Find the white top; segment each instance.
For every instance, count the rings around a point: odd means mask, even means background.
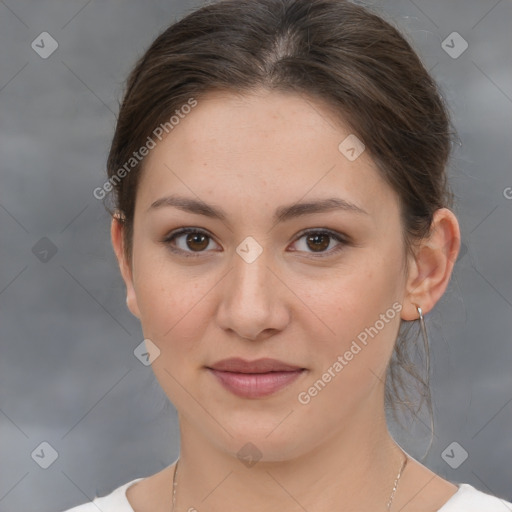
[[[503,500],[484,493],[467,484],[457,484],[458,490],[437,512],[512,512],[512,503]],[[91,502],[71,508],[62,512],[98,512],[99,509],[103,512],[135,512],[128,501],[126,494],[127,488],[144,478],[137,478],[120,486],[111,493],[103,497],[97,497]]]

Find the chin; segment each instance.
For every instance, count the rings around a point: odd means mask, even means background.
[[[292,423],[293,413],[283,421],[287,414],[280,413],[279,417],[274,417],[266,421],[260,417],[256,419],[252,414],[238,421],[227,421],[229,436],[223,429],[220,437],[217,433],[209,432],[210,441],[227,454],[238,459],[249,467],[256,462],[281,462],[299,457],[313,449],[318,442],[319,437],[317,432],[308,436],[307,429]]]

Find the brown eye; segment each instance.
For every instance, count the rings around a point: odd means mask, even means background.
[[[186,239],[186,243],[189,248],[195,251],[197,250],[200,251],[204,250],[208,246],[209,242],[208,237],[202,233],[192,233],[187,235]]]
[[[350,242],[342,235],[332,231],[323,229],[325,230],[310,230],[301,234],[296,240],[295,244],[300,246],[294,250],[307,253],[311,255],[320,257],[332,255],[344,249]]]
[[[173,252],[185,256],[199,256],[203,253],[210,252],[206,250],[213,240],[212,237],[205,232],[197,228],[184,228],[176,231],[167,236],[162,242]]]
[[[319,234],[308,235],[306,239],[309,248],[316,252],[321,251],[327,249],[330,243],[330,235],[325,234],[321,233]]]

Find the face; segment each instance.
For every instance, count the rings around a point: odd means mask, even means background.
[[[301,455],[344,429],[378,420],[383,414],[383,379],[398,331],[405,286],[403,242],[398,199],[393,190],[383,181],[366,150],[355,160],[349,141],[339,146],[352,132],[332,117],[326,105],[299,95],[261,91],[242,96],[216,92],[204,97],[147,156],[136,199],[132,268],[123,274],[127,285],[129,309],[140,319],[144,335],[161,352],[151,365],[161,386],[178,411],[181,425],[233,455],[248,441],[256,445],[268,461]],[[210,370],[218,361],[235,357],[250,361],[268,357],[301,369],[251,375]]]

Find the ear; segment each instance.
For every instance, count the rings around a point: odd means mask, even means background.
[[[439,208],[434,214],[431,229],[431,233],[415,250],[415,255],[409,259],[409,275],[407,280],[406,289],[401,316],[402,320],[414,320],[418,318],[417,306],[421,307],[423,315],[432,310],[447,288],[460,248],[460,231],[458,222],[454,214],[448,208]]]
[[[140,319],[140,311],[137,302],[136,294],[133,283],[132,269],[125,256],[123,237],[124,226],[122,218],[120,214],[116,213],[112,219],[111,228],[111,237],[112,243],[118,262],[122,276],[126,286],[127,295],[126,302],[131,313],[136,317]]]

